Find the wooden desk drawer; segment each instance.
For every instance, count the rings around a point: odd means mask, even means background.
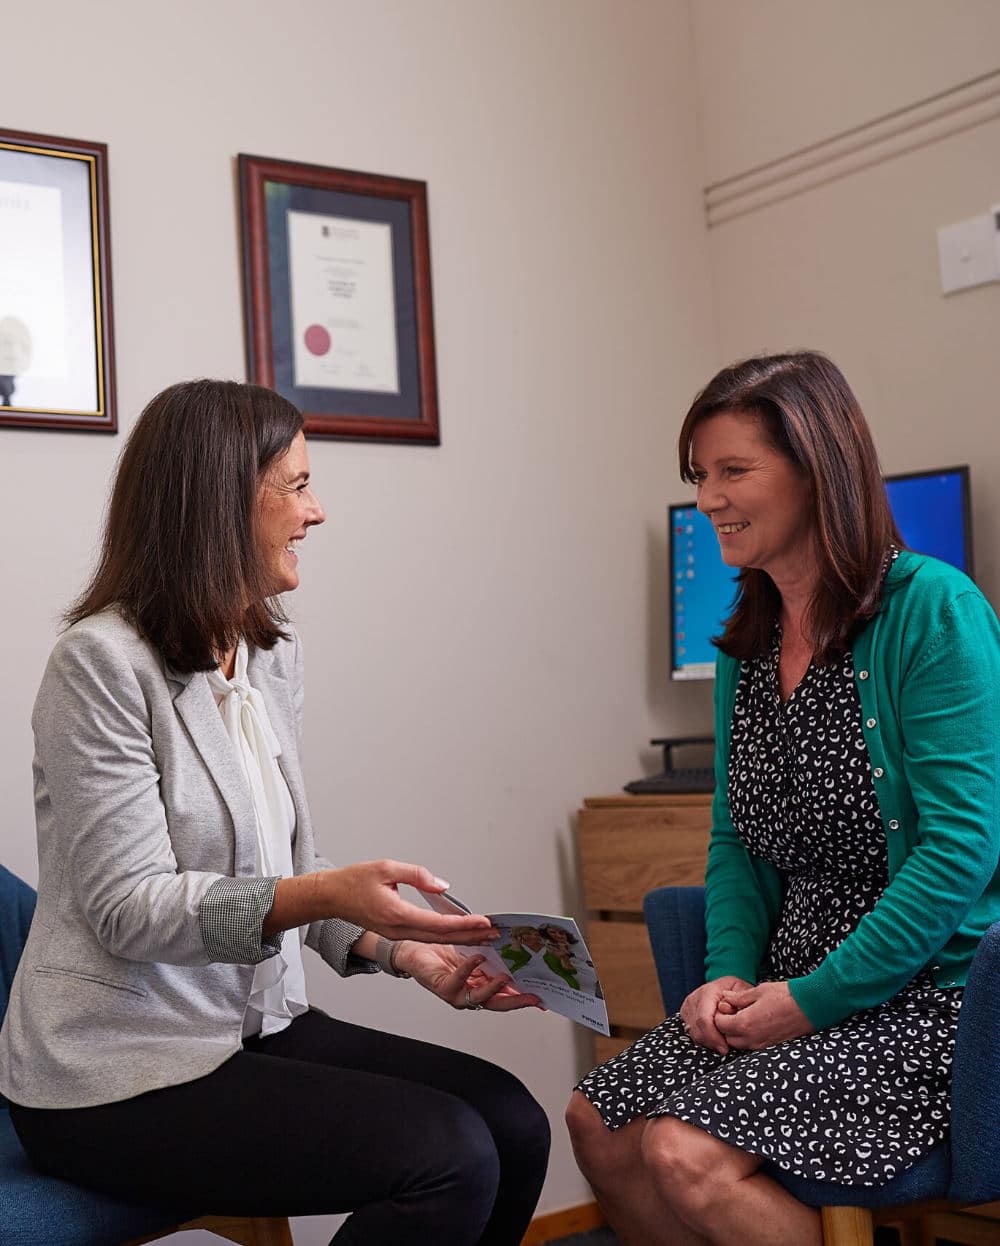
[[[588,943],[598,975],[605,991],[609,1020],[612,1026],[646,1030],[664,1020],[664,1012],[646,927],[641,922],[591,921],[588,928]]]
[[[663,885],[700,885],[704,882],[709,836],[707,815],[704,809],[683,810],[686,816],[671,824],[663,825],[658,818],[655,824],[609,826],[604,811],[581,810],[577,830],[583,893],[587,909],[641,913],[643,898],[648,891]]]

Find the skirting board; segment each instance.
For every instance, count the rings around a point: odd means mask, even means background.
[[[554,1242],[573,1234],[604,1226],[607,1223],[595,1201],[537,1217],[532,1221],[522,1241],[521,1246],[544,1246],[545,1243]]]

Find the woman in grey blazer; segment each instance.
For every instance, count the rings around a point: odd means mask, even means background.
[[[45,1171],[128,1199],[201,1205],[216,1214],[268,1215],[354,1212],[336,1235],[336,1243],[516,1246],[529,1222],[544,1177],[549,1137],[544,1113],[510,1074],[471,1056],[334,1020],[308,1005],[300,948],[308,944],[341,975],[379,971],[416,980],[455,1007],[507,1010],[539,1004],[450,946],[481,943],[493,933],[487,917],[446,917],[403,901],[395,888],[402,881],[434,894],[447,886],[423,867],[382,860],[336,869],[316,853],[298,756],[303,691],[301,647],[276,597],[298,586],[297,545],[325,515],[312,489],[300,413],[270,390],[231,382],[199,381],[173,386],[149,403],[129,439],[115,480],[99,565],[50,658],[35,705],[35,796],[39,849],[38,906],[0,1037],[0,1085],[23,1145]]]

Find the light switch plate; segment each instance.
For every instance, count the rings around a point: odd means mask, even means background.
[[[978,285],[1000,280],[1000,250],[997,243],[997,220],[995,211],[988,214],[943,227],[938,230],[938,243],[942,291],[947,294]]]

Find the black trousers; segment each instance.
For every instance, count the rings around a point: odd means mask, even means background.
[[[312,1009],[275,1036],[247,1040],[244,1049],[206,1077],[119,1102],[82,1109],[43,1110],[11,1105],[12,1122],[31,1160],[44,1171],[127,1200],[197,1209],[199,1214],[298,1215],[354,1212],[334,1237],[337,1246],[428,1246],[517,1246],[531,1218],[546,1170],[550,1132],[544,1113],[522,1084],[508,1072],[467,1054],[345,1023]]]

